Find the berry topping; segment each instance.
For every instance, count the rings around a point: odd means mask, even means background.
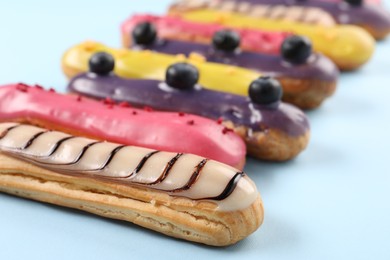
[[[183,90],[187,89],[191,89],[197,84],[199,77],[199,72],[197,68],[190,64],[186,63],[177,63],[172,65],[167,69],[166,74],[166,83],[170,86],[174,88]]]
[[[283,93],[282,88],[280,84],[276,79],[269,77],[259,77],[261,78],[255,80],[250,84],[249,91],[249,96],[252,102],[256,104],[263,105],[271,104],[275,102],[280,101]]]
[[[28,85],[22,83],[18,83],[20,84],[17,84],[16,89],[22,92],[27,92],[29,87]]]
[[[104,52],[96,52],[98,53],[93,54],[89,61],[89,71],[95,73],[99,75],[106,75],[113,71],[115,66],[115,61],[112,55],[108,53]]]
[[[216,32],[213,37],[212,43],[215,49],[228,52],[232,52],[236,50],[240,45],[240,38],[239,34],[234,31],[228,30],[222,30],[217,32]]]
[[[363,2],[363,0],[344,0],[344,1],[353,6],[361,6]]]
[[[281,47],[281,53],[283,58],[287,61],[294,64],[300,64],[305,63],[310,56],[312,52],[312,46],[311,42],[308,38],[299,36],[291,36],[284,40],[284,41]]]
[[[143,22],[136,25],[132,32],[132,35],[134,43],[140,45],[147,45],[151,44],[156,40],[157,36],[157,32],[155,26],[149,22]]]
[[[234,130],[230,128],[226,127],[224,127],[222,131],[223,134],[226,134],[230,132],[233,132]]]

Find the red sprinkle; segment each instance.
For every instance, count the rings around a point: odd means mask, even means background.
[[[55,93],[56,92],[54,88],[50,88],[49,91],[50,92]]]
[[[82,101],[82,96],[80,95],[77,96],[77,101],[80,102]]]
[[[224,129],[222,131],[223,134],[227,134],[229,132],[233,132],[233,129],[229,129],[231,128],[224,127]]]
[[[177,114],[181,117],[185,116],[185,113],[184,112],[180,112]]]
[[[186,124],[190,125],[194,125],[195,124],[194,120],[190,120],[186,122],[188,123]]]
[[[103,100],[103,103],[106,105],[113,105],[114,103],[114,102],[111,98],[107,97]]]
[[[223,120],[223,118],[221,117],[219,118],[218,118],[217,122],[218,124],[222,124]]]
[[[18,90],[22,92],[27,92],[29,87],[28,85],[21,83],[20,83],[16,86],[17,90]]]
[[[150,107],[146,106],[145,105],[144,110],[148,112],[152,112],[154,110]]]
[[[119,106],[121,107],[128,108],[132,106],[127,102],[123,102],[119,103]]]
[[[138,114],[137,111],[132,111],[132,113],[133,115],[137,115]]]
[[[41,86],[37,84],[36,84],[33,86],[37,89],[42,90],[45,89]]]

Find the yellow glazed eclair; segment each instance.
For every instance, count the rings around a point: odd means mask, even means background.
[[[320,22],[327,20],[324,15],[319,15],[319,22],[313,24],[302,23],[302,19],[311,12],[296,12],[297,9],[285,8],[279,9],[278,15],[267,13],[267,9],[261,8],[255,8],[248,10],[240,5],[245,3],[238,3],[239,6],[234,6],[226,7],[226,2],[217,0],[212,1],[194,0],[188,1],[181,1],[171,6],[169,11],[170,15],[179,16],[187,20],[208,23],[217,23],[228,27],[257,29],[275,31],[286,31],[305,36],[311,39],[314,49],[332,59],[338,67],[344,70],[353,70],[363,65],[372,57],[375,47],[375,41],[373,37],[363,29],[352,25],[337,25],[330,22]],[[277,17],[286,17],[283,19],[277,19]]]
[[[181,55],[174,55],[159,53],[148,50],[139,50],[117,49],[111,48],[99,43],[88,41],[75,46],[66,51],[62,59],[62,67],[64,72],[67,77],[71,78],[81,73],[88,71],[88,63],[93,54],[100,52],[106,52],[112,55],[115,60],[115,74],[121,77],[126,78],[164,80],[167,68],[171,65],[180,62],[185,62],[194,65],[199,71],[199,84],[208,89],[244,96],[248,96],[248,90],[252,81],[260,77],[260,73],[256,71],[235,66],[211,62],[207,62],[203,56],[195,54],[188,57]],[[282,83],[283,93],[283,101],[293,104],[303,109],[310,109],[318,107],[322,102],[333,94],[336,88],[336,80],[327,80],[307,78],[297,79],[275,75],[275,77]],[[303,69],[308,67],[303,63]],[[316,55],[311,56],[316,60]],[[338,73],[330,73],[337,76]]]
[[[133,222],[138,225],[157,231],[169,236],[214,246],[226,246],[243,239],[255,231],[263,222],[263,209],[261,199],[255,185],[244,173],[224,164],[194,155],[159,151],[143,148],[93,140],[33,126],[14,123],[0,123],[0,191],[26,198],[82,210],[105,217]]]

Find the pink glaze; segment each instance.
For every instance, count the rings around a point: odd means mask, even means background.
[[[235,167],[242,167],[245,159],[246,149],[245,145],[241,138],[231,131],[227,131],[223,126],[212,120],[197,116],[180,113],[157,112],[146,109],[142,110],[128,107],[128,104],[115,105],[112,101],[99,102],[78,96],[58,94],[51,90],[47,92],[38,86],[32,87],[22,84],[14,84],[0,87],[0,121],[31,120],[36,120],[52,126],[57,126],[59,130],[70,130],[74,133],[82,133],[88,136],[122,144],[145,147],[163,151],[189,153],[216,160]]]
[[[143,15],[135,15],[126,20],[122,25],[122,37],[131,37],[131,32],[136,25],[141,22],[151,22],[156,26],[159,37],[177,39],[177,35],[183,34],[188,35],[192,38],[210,39],[210,43],[215,32],[227,28],[217,24],[206,24],[187,21],[178,17],[163,16]],[[280,54],[280,48],[285,38],[292,34],[284,32],[269,32],[257,30],[241,29],[234,28],[233,30],[237,31],[241,37],[241,49],[248,50],[268,54]],[[129,42],[128,40],[124,40],[124,42]]]

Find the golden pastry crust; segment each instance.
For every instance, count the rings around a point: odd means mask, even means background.
[[[285,77],[276,77],[281,83],[283,87],[283,101],[293,104],[303,109],[314,109],[318,107],[328,98],[334,94],[336,90],[337,84],[336,82],[325,81],[321,80],[305,80],[293,79]]]
[[[281,161],[279,162],[290,160],[294,158],[304,150],[307,146],[309,142],[310,138],[310,133],[308,130],[305,134],[296,137],[288,135],[279,130],[275,129],[265,129],[261,132],[257,132],[249,133],[249,129],[245,127],[241,126],[240,127],[234,126],[232,122],[225,122],[224,124],[229,128],[234,129],[234,131],[244,139],[247,145],[248,154],[256,158],[261,158],[262,160],[277,161]]]
[[[165,193],[133,186],[126,186],[97,179],[77,177],[55,173],[0,153],[0,191],[26,198],[82,210],[105,217],[128,221],[164,234],[178,238],[214,246],[225,246],[233,244],[246,237],[257,229],[263,223],[263,207],[260,196],[250,207],[242,210],[224,212],[216,210],[216,205],[210,202],[189,200],[191,199],[170,196]]]

